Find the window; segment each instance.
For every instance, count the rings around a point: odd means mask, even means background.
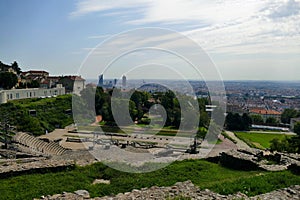
[[[16,98],[19,99],[19,93],[16,93]]]

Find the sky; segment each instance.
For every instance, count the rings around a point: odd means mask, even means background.
[[[221,78],[225,80],[299,80],[300,74],[300,0],[161,0],[81,0],[69,1],[53,0],[49,1],[31,0],[0,0],[0,22],[1,26],[0,39],[0,61],[7,63],[18,62],[22,70],[35,69],[42,69],[48,71],[53,75],[72,74],[81,74],[88,78],[96,78],[103,68],[98,66],[109,60],[102,59],[91,61],[91,50],[99,57],[110,52],[115,56],[117,52],[121,53],[130,48],[135,49],[141,45],[145,47],[152,45],[158,48],[182,48],[180,53],[192,55],[198,52],[187,40],[191,40],[203,49],[202,56],[206,53],[216,67]],[[149,69],[155,69],[151,76],[159,78],[173,78],[166,65],[173,67],[183,77],[189,79],[195,79],[199,76],[178,57],[171,56],[170,52],[164,53],[152,50],[135,52],[121,58],[109,70],[107,77],[119,76],[118,72],[126,73],[125,71],[133,68],[137,65],[147,67],[139,72],[132,72],[130,78],[143,78],[148,75]],[[162,28],[159,35],[142,30],[147,27]],[[171,31],[187,38],[178,40]],[[147,62],[143,63],[145,51],[147,55]],[[204,75],[210,69],[202,68]],[[114,43],[114,48],[104,49]],[[159,38],[154,43],[151,37]],[[97,53],[95,46],[103,54]],[[192,46],[186,47],[187,42]]]

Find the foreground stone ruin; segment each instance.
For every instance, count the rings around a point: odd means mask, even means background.
[[[75,164],[83,166],[97,162],[88,150],[69,150],[60,146],[58,142],[48,142],[24,133],[19,133],[14,136],[13,141],[14,149],[1,151],[0,155],[5,158],[10,158],[1,160],[0,165],[0,178],[3,178],[22,174],[55,171],[59,171],[75,167]],[[239,193],[232,195],[221,195],[208,190],[201,190],[190,181],[178,183],[170,187],[160,187],[154,186],[150,188],[144,188],[140,190],[133,190],[129,192],[118,194],[115,196],[98,197],[93,199],[106,200],[110,200],[119,199],[123,200],[136,199],[173,199],[177,197],[187,197],[193,199],[227,199],[231,200],[236,199],[256,200],[271,199],[280,199],[284,200],[291,199],[300,199],[300,186],[294,186],[249,198],[245,194]],[[256,170],[279,171],[288,169],[297,174],[300,174],[300,155],[296,154],[275,153],[253,149],[233,149],[226,152],[222,152],[219,156],[206,159],[212,162],[218,162],[226,167],[239,170]],[[83,190],[79,190],[72,193],[65,192],[62,194],[43,196],[39,199],[63,199],[67,200],[76,199],[91,199],[88,191]],[[140,151],[144,149],[127,146],[125,150]],[[106,151],[111,152],[114,148],[110,148]],[[19,152],[12,152],[17,149]],[[15,154],[13,157],[9,156]],[[191,159],[194,157],[187,157]]]
[[[245,150],[231,150],[227,152],[222,152],[219,157],[220,163],[224,166],[234,169],[241,170],[256,170],[277,171],[281,171],[285,170],[290,169],[298,173],[300,168],[300,155],[296,154],[274,153],[253,149],[249,149]]]
[[[170,187],[160,187],[154,186],[150,188],[144,188],[140,190],[133,190],[130,192],[125,193],[121,193],[115,196],[110,196],[91,198],[97,200],[131,200],[133,199],[138,200],[153,199],[160,200],[169,199],[173,199],[177,197],[187,197],[194,200],[208,200],[212,199],[217,200],[234,200],[238,199],[251,200],[283,200],[300,199],[300,186],[298,185],[264,194],[253,197],[247,197],[245,194],[239,193],[232,195],[221,195],[213,192],[209,190],[201,190],[190,181],[180,182]],[[39,199],[45,200],[69,200],[78,199],[76,200],[85,199],[91,199],[89,193],[84,190],[79,190],[72,193],[68,193],[58,194],[51,196],[44,196]]]
[[[70,160],[57,160],[42,158],[43,157],[39,158],[21,159],[14,160],[10,160],[3,162],[0,163],[0,178],[8,177],[18,175],[32,173],[36,173],[48,171],[60,171],[75,167],[75,165],[74,161]]]
[[[54,142],[46,142],[35,137],[25,133],[19,132],[13,138],[14,146],[20,151],[30,153],[37,155],[60,155],[64,154],[67,150],[59,145],[58,143]]]
[[[72,151],[70,151],[62,147],[56,142],[47,142],[25,133],[20,132],[15,134],[12,139],[12,149],[2,149],[0,152],[0,178],[2,178],[24,174],[32,173],[36,173],[50,171],[61,171],[75,166],[75,160],[66,158],[62,159],[53,159],[53,156],[58,156],[60,157]]]

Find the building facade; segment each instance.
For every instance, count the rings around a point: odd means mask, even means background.
[[[77,94],[79,95],[81,91],[85,88],[85,79],[84,79],[80,76],[63,76],[59,81],[59,83],[63,85],[64,88],[65,86],[66,93],[72,93]]]
[[[300,118],[291,118],[290,123],[290,128],[293,132],[294,131],[294,127],[296,123],[300,122]]]
[[[39,88],[21,89],[1,90],[0,91],[0,104],[5,103],[6,103],[11,100],[23,99],[32,98],[40,98],[56,96],[65,94],[65,88],[58,84],[55,88],[47,89]]]
[[[257,108],[253,109],[249,109],[251,110],[249,111],[250,115],[260,115],[263,119],[265,123],[267,119],[271,117],[276,119],[279,123],[281,120],[281,115],[282,113],[275,110],[269,110],[262,108]]]

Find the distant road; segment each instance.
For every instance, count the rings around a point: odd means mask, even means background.
[[[289,135],[293,135],[294,136],[298,134],[291,132],[278,132],[264,131],[246,131],[244,132],[255,133],[270,134],[280,134]]]

